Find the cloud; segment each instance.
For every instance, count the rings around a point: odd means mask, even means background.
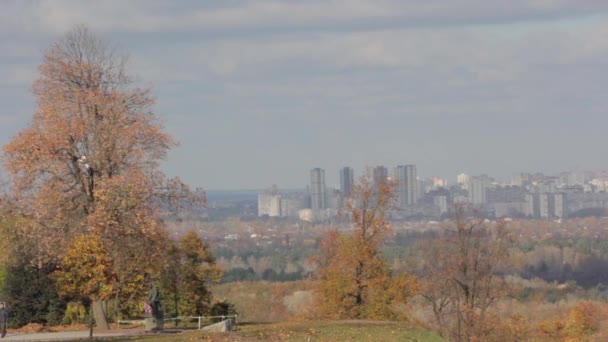
[[[608,3],[601,0],[590,0],[583,2],[575,0],[513,0],[506,2],[479,0],[440,1],[418,0],[405,1],[397,0],[354,0],[260,1],[184,1],[170,2],[154,0],[112,0],[89,2],[74,0],[4,1],[0,27],[5,30],[33,32],[47,34],[61,34],[76,24],[85,23],[94,30],[105,32],[144,32],[214,30],[259,30],[263,29],[294,30],[363,29],[399,27],[428,27],[461,26],[512,23],[533,20],[550,20],[595,15],[608,10]]]
[[[24,96],[37,74],[36,67],[44,48],[75,24],[86,23],[94,32],[131,53],[129,70],[140,77],[142,86],[151,84],[158,99],[158,112],[167,122],[167,127],[183,144],[172,156],[168,168],[194,185],[204,182],[215,187],[255,187],[275,183],[296,187],[306,183],[306,170],[316,165],[327,168],[328,175],[342,163],[352,162],[355,168],[374,163],[393,165],[407,161],[419,164],[421,174],[451,175],[468,163],[468,169],[494,173],[542,167],[545,157],[557,160],[566,153],[577,156],[580,164],[598,165],[597,157],[585,152],[608,123],[603,115],[608,28],[605,1],[517,0],[501,2],[481,0],[442,1],[434,0],[416,1],[360,0],[338,1],[106,1],[90,2],[57,0],[0,2],[0,104],[0,136],[9,137],[28,117],[14,113],[33,113],[33,100]],[[191,155],[203,155],[200,163],[192,161]],[[243,164],[252,172],[242,175]],[[288,169],[277,176],[277,167]]]

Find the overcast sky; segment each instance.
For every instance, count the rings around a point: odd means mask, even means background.
[[[328,186],[338,185],[338,168],[349,164],[359,175],[366,166],[417,164],[419,177],[442,176],[454,183],[457,173],[488,174],[506,180],[516,171],[541,171],[552,175],[561,171],[608,169],[608,114],[608,0],[471,0],[197,1],[58,1],[5,0],[0,2],[0,145],[4,145],[28,124],[36,105],[30,90],[45,48],[77,24],[85,24],[95,33],[130,53],[129,70],[154,91],[158,114],[181,145],[172,151],[163,167],[169,176],[179,176],[190,185],[213,189],[257,189],[275,184],[282,188],[302,188],[310,181],[309,170],[317,166],[325,169]]]

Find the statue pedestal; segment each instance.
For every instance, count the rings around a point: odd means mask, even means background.
[[[152,317],[149,317],[144,319],[144,331],[159,331],[163,330],[164,324],[164,322],[162,318],[160,319]]]

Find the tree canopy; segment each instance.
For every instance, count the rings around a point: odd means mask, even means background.
[[[163,213],[176,211],[186,204],[198,203],[200,198],[178,179],[168,179],[160,169],[160,163],[176,143],[164,128],[154,111],[154,102],[149,89],[137,87],[133,77],[127,71],[127,58],[116,49],[94,35],[84,26],[77,26],[56,42],[46,51],[39,67],[40,75],[32,87],[36,100],[36,110],[28,126],[16,134],[3,149],[3,161],[8,174],[10,193],[8,201],[11,212],[18,217],[19,224],[12,227],[16,243],[15,249],[25,248],[33,265],[59,265],[65,262],[66,252],[83,246],[74,245],[75,238],[81,236],[96,236],[113,268],[109,272],[116,275],[116,282],[112,289],[114,295],[131,297],[134,290],[133,281],[143,283],[140,275],[146,271],[161,269],[156,259],[163,253],[167,239],[162,218]],[[72,258],[85,257],[77,254],[67,256]]]

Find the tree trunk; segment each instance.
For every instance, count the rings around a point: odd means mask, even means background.
[[[97,300],[92,302],[93,312],[94,319],[98,329],[103,330],[110,330],[110,329],[103,306],[103,301],[99,300]]]

